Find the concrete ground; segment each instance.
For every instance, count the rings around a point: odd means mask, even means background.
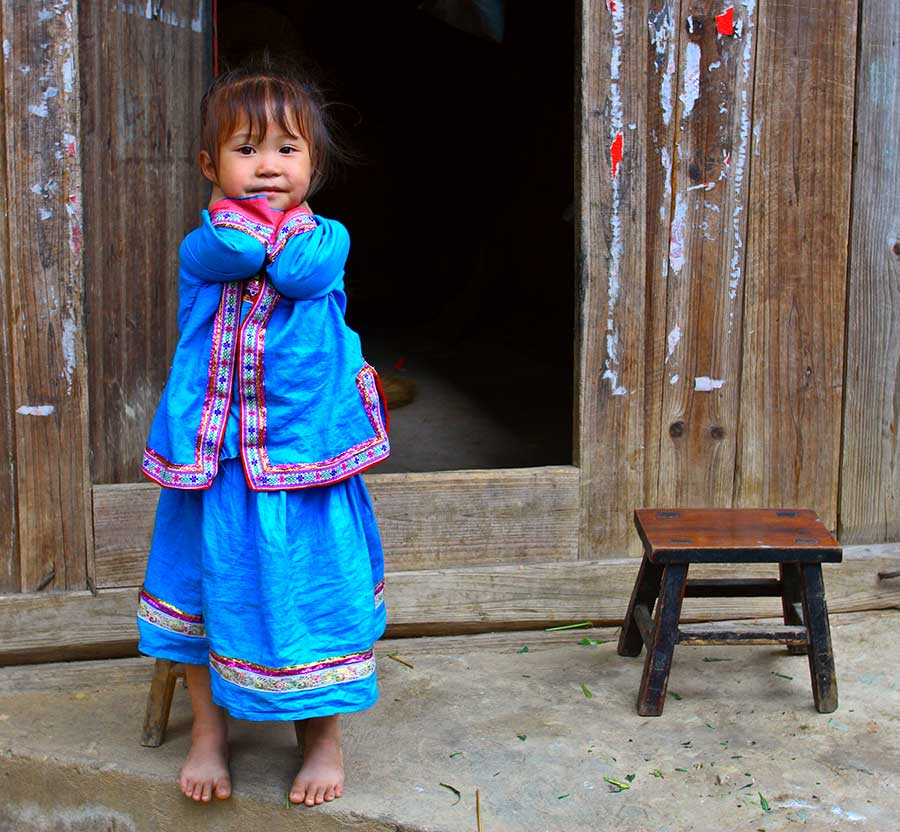
[[[314,809],[286,805],[285,795],[299,761],[291,725],[232,722],[234,798],[203,806],[181,796],[175,780],[188,747],[190,716],[186,690],[177,688],[167,739],[157,750],[139,746],[151,664],[145,659],[0,668],[0,830],[70,832],[144,830],[315,830],[476,832],[476,788],[483,832],[554,832],[664,830],[872,830],[894,832],[900,824],[900,612],[832,616],[841,707],[833,715],[818,714],[813,708],[806,660],[774,647],[677,648],[665,712],[661,718],[639,718],[634,707],[643,661],[617,657],[612,630],[513,633],[388,641],[378,645],[381,700],[373,710],[344,718],[347,782],[344,798]],[[607,644],[580,644],[586,636]]]

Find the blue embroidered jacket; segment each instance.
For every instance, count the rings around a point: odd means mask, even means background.
[[[296,208],[285,213],[269,208],[265,196],[221,201],[202,214],[202,224],[184,238],[180,248],[178,324],[180,335],[170,372],[150,433],[141,468],[147,477],[165,487],[203,490],[213,483],[235,385],[240,395],[240,451],[248,486],[256,491],[305,488],[333,483],[370,467],[388,457],[387,412],[375,370],[364,361],[358,336],[345,323],[344,267],[350,238],[343,225]],[[252,299],[252,307],[241,322],[241,305],[244,294]]]

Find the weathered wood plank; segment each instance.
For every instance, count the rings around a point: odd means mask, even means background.
[[[843,541],[860,543],[900,539],[900,448],[897,441],[898,422],[897,403],[900,392],[900,234],[900,126],[900,34],[896,25],[885,25],[885,21],[896,21],[896,5],[888,0],[866,0],[861,6],[859,68],[857,79],[854,182],[848,285],[846,380],[841,474],[840,535]]]
[[[85,588],[90,547],[90,503],[81,236],[81,200],[77,2],[60,4],[45,0],[28,3],[2,3],[4,105],[10,115],[5,124],[8,213],[11,332],[9,353],[12,363],[18,529],[22,588],[27,592],[45,586],[51,589]]]
[[[679,56],[682,52],[681,42],[686,30],[679,24],[683,19],[683,0],[650,0],[648,16],[648,62],[646,110],[647,126],[647,163],[645,171],[646,189],[646,281],[647,303],[645,362],[645,395],[644,506],[659,506],[658,494],[664,388],[666,383],[665,360],[667,353],[667,314],[670,235],[673,206],[673,173],[678,119],[675,115],[679,91]]]
[[[208,23],[209,3],[198,0],[168,0],[155,16],[149,4],[97,0],[80,4],[83,135],[84,146],[101,150],[84,156],[84,258],[86,282],[92,469],[94,483],[140,481],[140,456],[167,373],[177,337],[177,249],[184,234],[196,225],[208,191],[198,169],[200,99],[211,75]]]
[[[0,593],[20,591],[18,540],[16,528],[17,505],[16,498],[13,395],[11,374],[12,362],[10,335],[12,328],[9,305],[11,273],[9,267],[8,227],[5,214],[0,221],[0,504],[3,508],[0,512]],[[0,80],[0,160],[6,160],[5,140],[7,111],[5,84]],[[0,198],[6,206],[8,198],[8,188],[5,163],[0,162]],[[3,17],[0,13],[0,42],[3,42]]]
[[[810,0],[796,3],[761,3],[753,111],[753,168],[751,174],[745,297],[744,341],[735,506],[805,505],[815,510],[830,530],[836,528],[843,364],[843,345],[852,137],[857,0],[837,0],[826,9]]]
[[[478,566],[439,570],[418,570],[389,573],[385,582],[389,625],[387,637],[534,628],[588,620],[596,625],[621,624],[639,562],[629,558],[611,560]],[[80,658],[134,655],[137,636],[135,617],[137,594],[133,588],[102,590],[95,596],[85,592],[0,596],[0,663],[12,664]],[[829,610],[833,613],[874,609],[900,609],[900,588],[895,582],[878,580],[877,573],[900,565],[900,548],[896,545],[875,550],[847,548],[843,565],[825,565]],[[682,621],[782,616],[778,598],[717,600],[686,599],[682,611]],[[690,574],[705,577],[728,577],[734,574],[733,566],[694,566]],[[741,568],[742,574],[772,575],[770,570]]]
[[[756,26],[753,0],[734,3],[734,33],[724,34],[718,30],[716,17],[724,8],[720,0],[685,0],[682,4],[679,95],[673,102],[673,121],[677,122],[676,143],[671,152],[674,200],[663,270],[667,287],[665,334],[653,355],[661,382],[661,419],[658,430],[659,458],[657,505],[732,506],[740,385],[742,300],[751,134],[750,118],[755,66]],[[775,356],[764,355],[762,361],[775,360]]]
[[[571,560],[577,557],[578,503],[578,469],[567,466],[527,469],[375,475],[366,476],[384,542],[388,568],[396,570],[435,568],[515,560]],[[96,582],[98,587],[136,586],[142,582],[151,536],[159,487],[146,483],[98,486],[94,487],[94,517]]]
[[[643,505],[645,257],[645,114],[647,18],[642,5],[582,0],[580,99],[580,157],[577,164],[579,281],[576,336],[579,367],[575,395],[577,433],[576,459],[582,471],[582,496],[580,558],[588,559],[638,547],[629,514],[635,505]]]

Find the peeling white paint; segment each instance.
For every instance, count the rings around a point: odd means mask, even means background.
[[[682,336],[682,332],[679,325],[677,323],[668,334],[667,337],[667,352],[664,363],[667,363],[673,354]]]
[[[63,62],[62,66],[63,88],[68,93],[72,92],[74,88],[74,59],[71,55]]]
[[[705,200],[703,204],[705,209],[718,213],[721,210],[719,205]]]
[[[705,182],[692,186],[691,186],[686,189],[688,191],[700,190],[709,191],[713,190],[716,186],[716,182]]]
[[[665,174],[664,181],[664,199],[663,203],[660,207],[660,219],[664,221],[665,219],[666,210],[671,202],[671,195],[672,162],[667,145],[661,149],[661,162]]]
[[[694,390],[706,392],[721,388],[726,380],[714,379],[704,376],[700,377],[695,377],[694,381],[695,383]]]
[[[44,22],[53,18],[53,12],[45,9],[43,9],[38,12],[38,22]]]
[[[202,26],[204,18],[204,2],[201,0],[197,15],[193,18],[178,15],[174,10],[163,9],[161,3],[154,4],[153,0],[146,0],[144,4],[133,2],[121,2],[112,9],[131,16],[142,17],[148,20],[157,21],[174,28],[189,29],[195,32],[203,32]]]
[[[750,136],[750,106],[747,92],[750,80],[750,62],[752,57],[753,31],[753,13],[755,9],[755,0],[743,0],[746,12],[747,27],[742,56],[742,80],[738,147],[730,158],[726,156],[726,168],[730,169],[733,161],[733,192],[734,208],[732,216],[732,225],[733,247],[730,265],[729,280],[729,297],[732,304],[729,314],[728,332],[730,333],[735,311],[735,304],[742,275],[742,253],[744,245],[741,233],[741,226],[743,209],[742,200],[742,193]]]
[[[73,315],[69,315],[63,320],[62,337],[61,342],[63,358],[63,374],[67,384],[67,393],[71,395],[72,389],[72,380],[77,361],[75,345],[75,337],[77,329]]]
[[[708,64],[708,72],[712,72],[712,71],[721,67],[722,65],[721,61],[716,61]]]
[[[49,114],[47,106],[46,101],[44,101],[39,105],[28,105],[28,111],[32,114],[42,118],[47,118]]]
[[[687,204],[683,194],[677,193],[670,234],[669,263],[677,275],[685,263],[684,240],[684,227],[687,210]]]
[[[2,43],[3,52],[4,58],[8,58],[10,53],[11,45],[9,39],[4,39]]]
[[[602,378],[610,382],[611,391],[611,395],[616,396],[622,396],[627,395],[627,388],[620,385],[619,386],[616,372],[608,368],[604,372]]]
[[[618,331],[615,327],[615,314],[620,288],[621,261],[624,249],[620,211],[620,178],[613,175],[611,179],[612,199],[610,215],[611,238],[609,248],[607,306],[607,321],[605,369],[602,378],[610,382],[612,395],[618,396],[627,394],[627,389],[618,383],[619,354]],[[622,133],[624,120],[623,107],[619,83],[624,32],[624,11],[620,2],[608,7],[613,23],[613,42],[610,54],[610,147],[618,135]]]
[[[679,97],[684,106],[683,117],[688,117],[691,113],[700,93],[700,66],[701,50],[699,45],[690,41],[686,46],[684,80],[684,91]]]
[[[40,405],[34,406],[28,405],[24,405],[16,408],[16,413],[23,415],[36,416],[47,416],[52,415],[55,411],[55,407],[52,405]]]
[[[635,123],[629,123],[628,125],[628,129],[630,130],[634,130],[637,128],[637,124]]]
[[[680,375],[678,374],[674,374],[670,379],[670,384],[673,385],[677,383],[680,379]]]
[[[762,116],[754,125],[752,133],[753,133],[754,144],[753,155],[758,156],[760,152],[760,135],[762,123]]]
[[[31,71],[31,69],[30,65],[24,65],[19,68],[19,69],[22,74],[27,76]]]
[[[676,70],[675,61],[675,38],[674,21],[670,3],[666,2],[656,15],[650,14],[648,20],[651,42],[654,46],[656,54],[655,61],[655,67],[658,74],[662,72],[660,80],[660,102],[663,115],[663,121],[666,126],[670,123],[673,110],[673,89]]]
[[[43,221],[49,219],[53,216],[53,212],[45,208],[41,207],[38,209],[40,220]]]

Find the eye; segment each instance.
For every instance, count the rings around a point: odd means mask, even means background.
[[[244,145],[237,148],[237,152],[244,156],[248,156],[254,154],[255,150],[252,146],[248,145]]]
[[[287,146],[282,146],[279,150],[280,153],[287,155],[297,152],[300,152],[298,148],[292,146],[286,145]]]

